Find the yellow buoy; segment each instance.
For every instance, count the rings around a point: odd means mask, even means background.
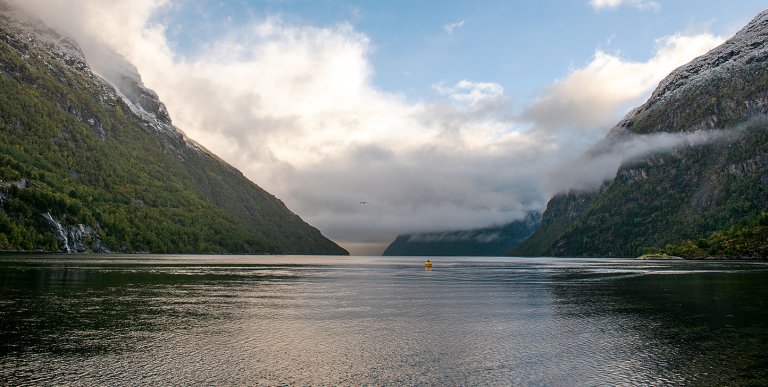
[[[429,261],[431,260],[427,260],[424,264],[424,267],[428,269],[431,269],[432,267],[432,262]]]

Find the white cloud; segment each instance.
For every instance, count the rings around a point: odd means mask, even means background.
[[[500,100],[504,97],[504,89],[502,85],[494,83],[480,82],[474,82],[466,80],[461,80],[452,86],[447,87],[442,83],[435,84],[431,87],[440,94],[449,96],[453,100],[457,102],[466,103],[472,107],[484,102]]]
[[[551,172],[543,182],[542,189],[551,195],[568,190],[590,191],[598,188],[606,181],[615,177],[620,166],[627,161],[636,160],[654,154],[669,152],[677,148],[685,146],[697,146],[719,140],[730,140],[741,134],[740,130],[702,130],[690,133],[686,132],[669,133],[665,132],[644,135],[630,135],[625,132],[612,138],[606,139],[597,144],[589,151],[570,162],[563,164]]]
[[[191,137],[239,169],[252,180],[285,201],[290,208],[338,242],[370,252],[378,246],[381,250],[397,233],[476,227],[509,221],[545,205],[547,198],[541,190],[542,179],[566,160],[574,160],[590,143],[576,145],[561,133],[563,127],[607,126],[625,105],[646,95],[668,71],[717,43],[718,38],[707,35],[670,37],[660,40],[654,57],[646,62],[630,62],[598,50],[593,61],[551,85],[519,118],[505,95],[501,84],[463,80],[448,86],[441,83],[432,87],[448,101],[408,103],[402,95],[380,91],[371,83],[370,40],[347,23],[323,28],[289,23],[274,16],[225,32],[218,40],[209,42],[204,54],[193,58],[178,57],[167,41],[164,26],[147,24],[154,12],[177,4],[150,0],[128,0],[104,2],[85,0],[18,0],[21,5],[36,12],[50,24],[78,38],[92,59],[98,54],[97,43],[102,42],[129,59],[139,69],[146,85],[159,93],[176,125]]]
[[[591,62],[581,68],[574,70],[566,77],[546,88],[532,104],[526,108],[523,114],[524,119],[534,122],[538,128],[553,131],[571,129],[604,132],[606,128],[615,123],[627,109],[638,104],[649,95],[661,79],[674,69],[722,43],[725,39],[709,34],[687,35],[676,34],[656,40],[656,52],[646,62],[640,62],[625,60],[619,55],[597,50]]]
[[[657,1],[651,0],[590,0],[590,4],[594,9],[599,10],[606,8],[616,8],[622,5],[628,5],[632,6],[641,10],[647,10],[656,11],[660,10],[661,6]]]
[[[461,20],[461,21],[445,24],[443,27],[445,31],[449,34],[453,34],[454,31],[459,28],[463,27],[465,20]]]

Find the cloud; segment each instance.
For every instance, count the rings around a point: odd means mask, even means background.
[[[488,243],[501,239],[500,231],[490,231],[486,230],[479,232],[472,230],[468,230],[464,231],[443,232],[433,233],[412,234],[408,238],[408,242],[464,242],[469,241],[481,243]]]
[[[435,84],[431,87],[440,94],[449,96],[452,100],[474,106],[485,102],[499,100],[503,98],[504,94],[504,89],[502,85],[494,83],[478,82],[473,82],[466,80],[461,80],[451,87],[447,87],[442,83]]]
[[[564,164],[551,172],[543,182],[543,191],[552,195],[570,190],[585,191],[591,191],[600,187],[604,182],[614,178],[620,166],[627,162],[655,154],[667,153],[684,146],[694,147],[720,140],[730,140],[743,133],[743,129],[731,130],[702,130],[690,133],[686,132],[669,133],[665,132],[646,135],[632,135],[625,131],[618,133],[595,145],[592,149],[571,162]]]
[[[104,44],[136,65],[146,85],[155,90],[166,104],[174,123],[193,139],[242,171],[248,177],[283,200],[290,208],[329,237],[358,252],[380,252],[398,233],[432,231],[488,226],[522,218],[530,210],[544,208],[548,192],[542,191],[543,180],[567,161],[575,160],[591,142],[582,139],[580,144],[564,134],[572,128],[606,127],[625,106],[647,94],[669,70],[715,43],[716,37],[674,36],[660,40],[653,58],[646,62],[630,62],[598,50],[593,61],[545,89],[530,106],[514,107],[500,84],[470,80],[437,83],[432,87],[443,99],[431,102],[409,102],[401,94],[379,91],[372,83],[371,43],[368,37],[345,23],[324,27],[296,24],[274,15],[220,31],[197,56],[185,57],[174,51],[167,38],[166,25],[152,16],[182,5],[158,0],[118,0],[107,2],[84,0],[18,0],[18,4],[42,17],[48,24],[76,38],[83,45],[89,61],[104,70],[115,61],[103,48]]]
[[[641,10],[645,10],[658,11],[662,8],[659,2],[651,0],[590,0],[590,4],[594,9],[599,10],[607,8],[611,9],[616,8],[622,5],[629,5]]]
[[[722,43],[724,39],[720,37],[706,34],[688,35],[677,34],[658,39],[653,56],[644,62],[630,61],[622,58],[620,54],[611,54],[597,49],[592,60],[584,67],[574,70],[566,77],[555,82],[543,91],[523,112],[522,119],[529,121],[542,130],[554,131],[579,129],[583,131],[598,131],[603,134],[605,129],[617,121],[628,108],[638,104],[647,96],[663,77],[678,67]]]
[[[443,28],[448,34],[453,34],[454,31],[459,28],[463,27],[465,20],[461,20],[461,21],[450,23],[444,25]]]

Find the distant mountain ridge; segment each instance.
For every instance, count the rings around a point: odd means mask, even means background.
[[[708,53],[675,70],[661,82],[648,101],[628,114],[591,153],[599,153],[632,136],[660,133],[692,133],[704,130],[723,129],[725,134],[702,144],[680,146],[669,152],[656,153],[625,162],[619,169],[617,175],[595,192],[573,191],[557,195],[549,201],[540,228],[526,241],[508,253],[513,255],[558,256],[636,256],[648,250],[661,250],[687,241],[692,244],[702,242],[704,252],[710,234],[738,227],[760,224],[761,215],[768,210],[768,122],[765,118],[768,114],[768,12],[763,11],[732,38]],[[760,257],[759,250],[740,250],[735,248],[727,255],[743,257]]]
[[[186,137],[172,123],[164,105],[153,91],[144,87],[136,68],[117,56],[108,82],[92,71],[77,44],[0,1],[0,250],[32,250],[78,252],[222,253],[341,254],[348,253],[289,210],[282,202],[247,179],[237,170]]]
[[[541,218],[541,213],[531,212],[524,219],[499,226],[476,229],[440,232],[430,232],[398,235],[396,239],[388,246],[382,255],[389,256],[503,256],[533,233],[539,226]]]

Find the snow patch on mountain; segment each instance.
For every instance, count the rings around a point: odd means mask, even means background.
[[[654,103],[658,103],[674,93],[678,93],[684,88],[720,74],[727,74],[735,68],[743,67],[756,62],[765,62],[768,57],[768,11],[764,11],[756,16],[751,22],[723,44],[674,71],[660,82],[658,87],[651,96],[650,101]]]
[[[96,44],[89,46],[86,52],[73,40],[44,25],[42,21],[27,14],[0,0],[0,21],[8,33],[0,38],[20,52],[25,59],[33,55],[43,59],[49,69],[53,69],[49,62],[61,63],[92,80],[102,88],[98,92],[102,101],[112,104],[119,100],[126,104],[135,115],[141,118],[143,129],[167,135],[175,142],[181,142],[186,146],[200,153],[216,158],[202,146],[186,137],[184,133],[173,125],[165,105],[161,101],[156,92],[144,86],[140,75],[135,66],[118,54],[102,45]],[[98,123],[88,121],[98,134]],[[0,69],[0,73],[7,76],[5,69]]]

